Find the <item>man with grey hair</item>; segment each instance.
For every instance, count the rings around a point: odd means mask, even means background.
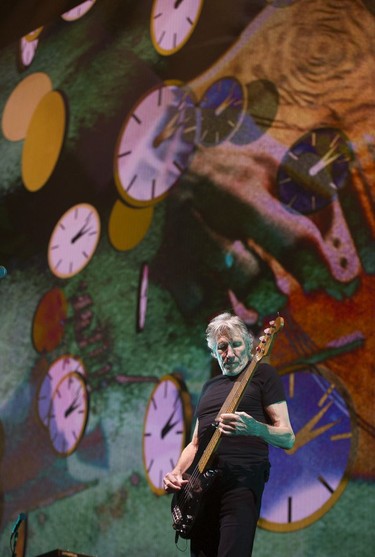
[[[252,360],[253,337],[241,319],[228,313],[222,313],[209,322],[206,332],[207,343],[213,355],[218,361],[222,374],[207,381],[204,386],[196,410],[196,426],[190,443],[185,447],[174,469],[164,476],[164,487],[167,492],[179,492],[187,482],[185,474],[191,467],[205,442],[204,438],[214,421],[222,436],[210,467],[219,470],[218,475],[213,485],[205,494],[202,508],[194,524],[191,534],[191,557],[251,557],[257,521],[259,517],[263,489],[269,475],[268,444],[289,450],[293,445],[295,437],[291,426],[283,387],[280,377],[271,365],[264,363],[258,364],[239,404],[238,411],[218,415],[233,386]]]

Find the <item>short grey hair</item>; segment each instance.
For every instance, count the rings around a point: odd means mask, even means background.
[[[247,344],[250,352],[252,350],[254,339],[253,335],[249,331],[245,323],[237,316],[233,315],[228,312],[226,312],[216,316],[216,317],[211,320],[206,329],[206,338],[208,346],[214,353],[218,337],[222,335],[228,335],[240,334]]]

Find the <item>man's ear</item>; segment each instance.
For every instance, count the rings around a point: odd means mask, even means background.
[[[211,351],[211,354],[213,358],[217,359],[217,354],[213,351]]]

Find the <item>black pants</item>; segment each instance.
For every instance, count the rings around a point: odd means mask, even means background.
[[[206,500],[192,532],[191,545],[191,557],[251,557],[257,522],[259,517],[261,501],[265,481],[267,481],[269,472],[269,464],[264,464],[242,473],[237,470],[225,471],[218,479],[206,495]]]

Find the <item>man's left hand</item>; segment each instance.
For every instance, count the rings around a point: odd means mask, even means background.
[[[259,423],[252,417],[245,412],[237,412],[233,413],[222,413],[218,422],[218,428],[222,434],[227,435],[257,435]]]

